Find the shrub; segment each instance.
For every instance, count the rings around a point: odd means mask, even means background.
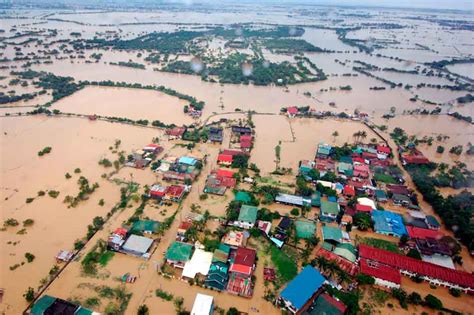
[[[76,168],[74,171],[74,173],[78,174],[81,173],[81,169],[80,168]]]
[[[34,201],[34,198],[26,198],[26,203],[30,203]]]
[[[375,283],[375,279],[371,276],[363,274],[358,274],[356,277],[357,282],[361,285],[373,285]]]
[[[297,208],[293,208],[290,213],[292,214],[290,215],[297,216],[299,215],[299,209]]]
[[[23,296],[27,302],[31,302],[33,301],[35,297],[35,293],[33,288],[32,287],[28,287],[28,288],[24,294],[23,295]]]
[[[6,227],[10,226],[11,227],[18,226],[19,224],[19,222],[15,219],[11,218],[4,220],[4,226]]]
[[[145,304],[141,304],[143,305],[140,305],[137,311],[137,315],[148,315],[149,313],[149,309],[147,305]]]
[[[104,199],[100,199],[98,204],[100,205],[98,206],[104,206],[105,202]]]
[[[43,191],[38,191],[37,195],[40,196],[44,196],[45,194],[45,192]]]
[[[25,252],[25,257],[28,263],[31,263],[35,258],[36,257],[32,254],[28,252],[26,254]]]
[[[158,297],[167,301],[169,301],[173,300],[173,295],[167,292],[160,289],[158,289],[155,291],[155,295]]]
[[[442,154],[445,150],[446,149],[442,146],[438,146],[436,152],[440,154]]]
[[[434,296],[430,294],[429,293],[426,297],[425,295],[425,305],[433,309],[441,309],[443,308],[443,304],[442,303],[439,299]]]
[[[70,179],[72,176],[68,173],[66,173],[65,176],[66,179]]]
[[[34,220],[32,219],[27,219],[23,221],[23,226],[25,227],[32,226],[34,224]]]
[[[460,297],[461,295],[461,291],[459,289],[451,288],[450,287],[449,292],[450,294],[455,297]]]
[[[51,189],[48,193],[49,196],[53,198],[57,198],[60,193],[59,191],[52,190]]]

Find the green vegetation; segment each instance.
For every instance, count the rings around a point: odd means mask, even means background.
[[[53,198],[57,198],[60,193],[59,191],[51,190],[49,192],[48,190],[48,195]]]
[[[397,183],[395,179],[391,176],[386,174],[376,173],[375,173],[373,177],[376,181],[385,182],[383,183],[390,184],[395,184]]]
[[[23,226],[26,227],[32,226],[34,224],[34,220],[32,219],[27,219],[23,221]]]
[[[45,154],[49,154],[51,152],[52,148],[50,147],[46,147],[44,148],[40,151],[38,152],[38,156],[43,156]]]
[[[366,213],[356,213],[354,216],[353,224],[358,227],[359,230],[364,231],[365,231],[372,227],[372,220],[370,215]]]
[[[112,166],[112,162],[106,158],[101,159],[98,163],[98,164],[103,166],[107,168]]]
[[[271,248],[271,259],[276,268],[277,274],[281,281],[281,282],[285,283],[291,280],[297,275],[298,271],[296,262],[282,251],[273,246]]]
[[[10,219],[6,219],[3,224],[5,228],[6,227],[14,227],[19,225],[19,223],[16,219],[12,218],[8,218]]]
[[[442,309],[443,307],[443,305],[441,301],[436,297],[430,294],[428,294],[424,299],[426,306],[427,306],[433,309]]]
[[[24,254],[26,255],[24,255],[28,263],[34,262],[33,261],[35,258],[36,257],[32,254],[28,252],[26,253]]]
[[[358,274],[356,277],[357,282],[361,285],[372,285],[375,283],[375,279],[371,276],[363,274]]]
[[[360,243],[377,248],[383,249],[392,252],[400,254],[403,254],[401,250],[399,249],[398,244],[388,241],[381,239],[371,238],[367,237],[365,238],[356,238],[357,242]]]
[[[271,39],[267,39],[262,42],[263,46],[273,52],[278,53],[291,53],[312,52],[323,52],[324,50],[311,44],[304,40],[300,39],[278,38],[273,38]]]
[[[35,292],[33,288],[32,287],[28,287],[28,289],[26,291],[23,295],[23,296],[27,302],[32,302],[34,300],[35,296]]]
[[[63,202],[69,204],[70,207],[76,207],[80,201],[87,200],[89,196],[90,195],[99,187],[99,183],[94,183],[91,187],[89,184],[88,180],[83,176],[81,176],[78,180],[78,184],[80,189],[78,194],[74,197],[69,195],[66,196]]]
[[[86,255],[81,262],[81,268],[83,273],[87,275],[96,275],[98,270],[97,269],[97,263],[104,267],[113,256],[110,251],[107,251],[107,246],[106,242],[102,240],[98,240],[91,250]]]
[[[117,65],[120,66],[133,68],[138,69],[145,69],[145,65],[139,63],[131,62],[133,61],[123,62],[121,61],[117,63],[112,62],[109,64],[113,65]]]
[[[158,297],[164,300],[169,301],[173,300],[173,296],[174,297],[171,293],[169,293],[160,289],[156,289],[155,294]]]

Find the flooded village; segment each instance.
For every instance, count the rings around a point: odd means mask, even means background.
[[[353,7],[287,3],[245,3],[220,5],[213,2],[117,4],[57,5],[52,1],[0,5],[0,210],[0,314],[474,314],[474,133],[473,16],[471,11]]]

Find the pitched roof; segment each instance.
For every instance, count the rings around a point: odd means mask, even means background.
[[[356,261],[356,254],[355,249],[353,245],[348,243],[342,243],[337,245],[333,252],[337,255],[342,257],[353,263]]]
[[[298,108],[294,106],[290,107],[288,107],[287,110],[288,113],[291,114],[297,114],[298,112]]]
[[[165,256],[167,260],[178,261],[187,261],[190,259],[193,246],[190,244],[174,241],[168,249]]]
[[[258,208],[254,206],[244,205],[242,205],[242,206],[239,213],[238,221],[248,222],[251,223],[255,223],[257,218]]]
[[[376,262],[372,262],[365,259],[360,259],[360,265],[361,273],[377,278],[388,281],[393,282],[391,283],[401,284],[401,276],[399,270],[389,266]]]
[[[339,256],[327,249],[320,247],[316,253],[316,257],[321,256],[329,260],[335,261],[340,268],[346,272],[353,276],[358,273],[358,267],[356,264],[349,261]],[[325,242],[323,242],[323,244],[328,244]]]
[[[296,220],[295,223],[296,230],[296,234],[298,238],[308,239],[314,236],[316,229],[316,225],[312,222],[304,220]]]
[[[343,315],[345,312],[347,307],[341,302],[332,297],[325,293],[319,295],[315,301],[313,309],[307,314],[312,315]],[[307,313],[302,313],[305,314]]]
[[[231,170],[223,169],[218,169],[216,174],[218,177],[231,178],[234,176],[235,172]]]
[[[235,196],[235,200],[238,201],[246,203],[251,201],[251,197],[249,193],[244,191],[238,191]]]
[[[376,232],[388,233],[392,233],[396,235],[400,236],[407,233],[405,226],[403,222],[403,218],[398,214],[389,211],[383,210],[372,210],[372,219],[374,222],[374,228]]]
[[[377,145],[377,151],[380,152],[387,154],[387,155],[391,153],[391,151],[389,147],[381,145]]]
[[[357,204],[355,205],[355,209],[356,211],[365,212],[371,212],[373,210],[371,206],[359,204]]]
[[[343,192],[345,195],[354,196],[355,196],[355,190],[353,186],[349,185],[345,185],[344,188]]]
[[[238,247],[234,260],[233,264],[236,264],[251,267],[255,264],[256,255],[256,251],[253,249],[242,247]]]
[[[284,299],[291,303],[297,310],[301,309],[313,295],[313,294],[319,290],[324,283],[325,279],[318,270],[311,266],[307,265],[285,288],[281,293],[280,296]]]
[[[322,233],[323,239],[324,241],[328,240],[332,240],[337,242],[341,242],[343,237],[342,232],[339,228],[331,226],[323,226],[322,229]]]
[[[220,162],[223,162],[232,163],[233,159],[233,155],[227,154],[219,154],[217,159],[219,163]]]
[[[435,230],[425,229],[413,226],[408,226],[406,227],[409,237],[412,238],[419,238],[424,239],[428,238],[439,239],[442,235],[439,231]]]
[[[474,288],[474,275],[466,272],[451,269],[433,264],[395,253],[361,244],[359,247],[359,253],[360,257],[376,261],[398,269],[407,270],[422,275],[459,285],[465,287]]]
[[[335,202],[325,201],[321,201],[321,212],[324,213],[337,215],[339,212],[339,205]]]

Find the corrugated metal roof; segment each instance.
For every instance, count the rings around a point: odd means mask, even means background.
[[[308,264],[286,287],[280,294],[281,297],[289,302],[298,310],[309,300],[316,291],[318,291],[325,281],[325,279],[318,270]]]

